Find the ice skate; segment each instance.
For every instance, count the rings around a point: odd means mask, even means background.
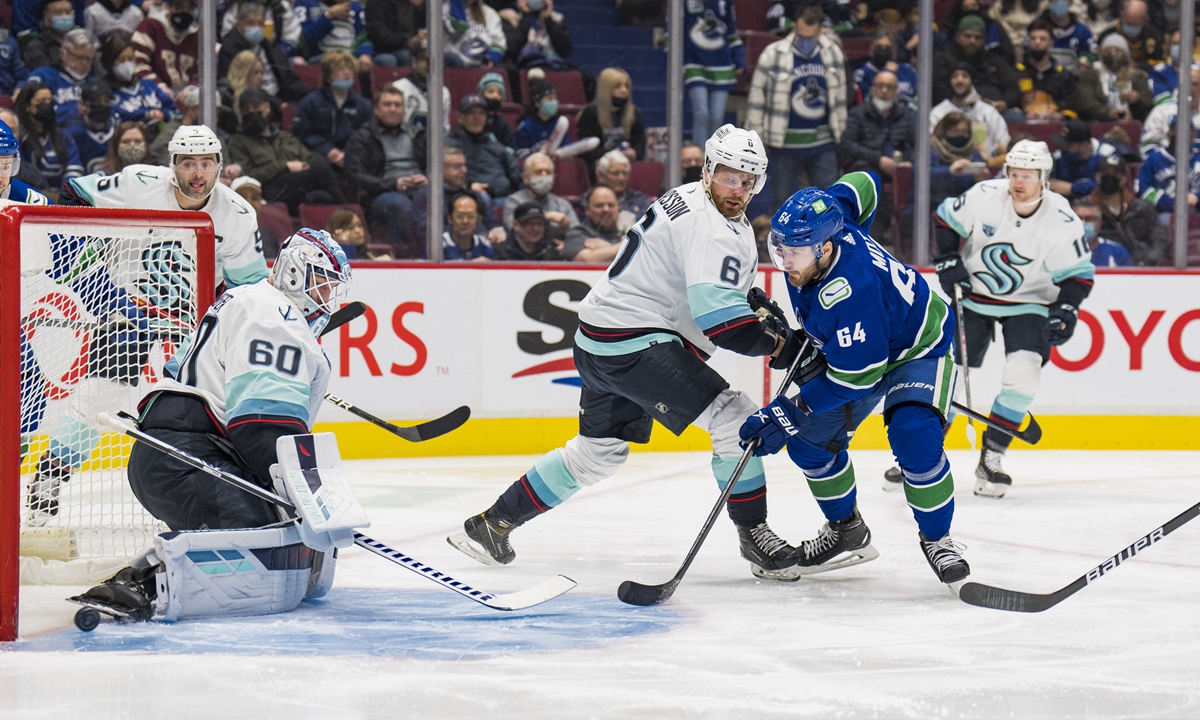
[[[71,476],[69,470],[59,463],[48,451],[40,458],[35,476],[30,482],[27,500],[29,511],[28,525],[35,527],[43,527],[54,517],[58,515],[59,507],[59,496],[61,484],[69,481]]]
[[[883,490],[889,492],[894,492],[903,490],[904,480],[903,474],[899,467],[893,466],[886,471],[884,475],[884,481],[882,485]]]
[[[482,563],[490,565],[507,565],[515,559],[515,552],[510,545],[509,536],[514,527],[507,519],[491,516],[486,512],[467,519],[464,523],[464,531],[447,537],[447,541],[457,549]]]
[[[753,574],[762,577],[761,573],[781,570],[794,566],[798,558],[798,551],[775,534],[764,521],[753,528],[737,526],[741,556],[751,562]]]
[[[948,534],[937,541],[928,540],[923,534],[919,533],[921,547],[929,564],[941,582],[948,584],[960,583],[968,577],[970,573],[969,565],[962,557],[962,553],[966,550],[965,546],[953,541]]]
[[[990,449],[985,444],[976,471],[977,482],[974,490],[974,494],[981,497],[1002,498],[1010,487],[1012,482],[1011,476],[1004,472],[1001,466],[1003,454]]]
[[[870,545],[871,535],[856,506],[852,515],[845,519],[826,523],[816,538],[802,543],[798,548],[797,564],[784,570],[755,572],[757,577],[787,581],[795,581],[802,577],[844,568],[874,560],[880,554]]]
[[[75,623],[82,631],[89,632],[99,624],[101,613],[122,622],[140,622],[150,620],[153,615],[153,601],[156,594],[155,577],[156,567],[137,569],[126,567],[109,580],[90,589],[81,595],[70,597],[68,601],[84,607],[76,614]]]

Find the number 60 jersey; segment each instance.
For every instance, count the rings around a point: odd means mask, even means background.
[[[287,297],[265,279],[253,284],[231,288],[215,301],[193,333],[164,368],[165,378],[151,388],[151,393],[162,391],[194,395],[203,400],[223,429],[245,422],[297,424],[296,433],[307,432],[312,426],[330,378],[330,362],[300,312]]]
[[[952,346],[956,322],[946,303],[932,291],[920,274],[896,260],[869,236],[879,192],[879,179],[872,173],[856,172],[845,175],[826,192],[840,204],[846,225],[832,264],[822,281],[798,288],[788,283],[788,289],[797,318],[808,335],[824,350],[828,371],[802,386],[801,396],[814,413],[829,411],[854,400],[875,387],[888,371],[908,361],[945,355]]]

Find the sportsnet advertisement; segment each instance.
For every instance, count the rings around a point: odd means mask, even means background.
[[[579,266],[510,264],[439,266],[395,263],[355,268],[354,298],[367,304],[367,314],[327,336],[323,342],[334,368],[329,391],[385,419],[409,422],[439,416],[462,404],[472,407],[472,422],[443,439],[418,446],[400,443],[327,403],[320,415],[321,423],[351,443],[353,456],[444,453],[541,452],[570,437],[575,427],[579,382],[571,353],[579,303],[604,271]],[[1200,273],[1102,272],[1084,307],[1073,339],[1053,352],[1032,409],[1047,432],[1042,447],[1200,448],[1200,373]],[[759,402],[778,378],[769,377],[762,360],[719,351],[711,363],[733,385]],[[986,412],[1000,387],[1004,343],[998,331],[983,368],[971,374],[974,408]],[[784,277],[772,269],[760,272],[759,280],[786,309],[788,305]],[[863,447],[886,446],[882,429],[863,428]],[[705,437],[688,435],[668,447],[701,449]],[[653,442],[673,439],[660,427]],[[925,278],[937,289],[936,277],[930,272]]]

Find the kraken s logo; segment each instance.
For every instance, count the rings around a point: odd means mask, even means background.
[[[1019,255],[1010,243],[997,243],[985,247],[981,253],[981,259],[987,270],[973,273],[987,288],[992,295],[1005,295],[1013,293],[1020,288],[1023,282],[1023,276],[1016,268],[1030,263],[1031,259]]]

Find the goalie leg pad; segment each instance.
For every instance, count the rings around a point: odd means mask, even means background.
[[[295,608],[310,590],[310,577],[314,569],[317,552],[302,543],[299,532],[292,526],[256,529],[170,532],[159,535],[155,541],[155,554],[165,564],[157,576],[158,592],[155,602],[155,619],[171,622],[179,620],[221,616],[243,616],[286,612]]]

